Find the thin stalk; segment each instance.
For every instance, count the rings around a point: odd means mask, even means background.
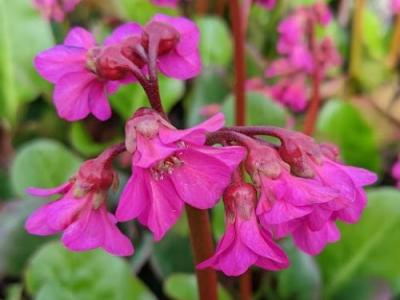
[[[208,9],[208,0],[197,0],[195,10],[196,8],[196,13],[199,15],[203,15],[207,13]]]
[[[216,14],[220,16],[222,16],[224,13],[226,5],[226,0],[217,0],[216,6],[215,11],[216,9]]]
[[[214,247],[210,223],[207,210],[200,210],[189,205],[185,205],[190,231],[190,236],[194,257],[195,265],[207,259],[213,255]],[[218,300],[217,291],[217,276],[216,271],[210,268],[200,270],[196,268],[196,274],[199,291],[199,300]]]
[[[229,0],[230,8],[230,13],[232,28],[234,39],[234,56],[235,78],[235,120],[237,125],[245,125],[246,108],[245,101],[246,103],[245,88],[246,73],[245,52],[245,36],[242,24],[243,18],[241,13],[241,9],[240,5],[239,0]]]
[[[252,274],[250,269],[248,269],[244,274],[240,276],[239,280],[240,294],[240,300],[251,300],[252,298]]]
[[[354,12],[353,13],[352,31],[351,46],[350,61],[349,74],[351,78],[356,78],[360,70],[362,55],[362,44],[363,36],[362,32],[363,26],[363,15],[365,3],[365,0],[355,0]]]
[[[394,68],[397,62],[399,54],[400,48],[400,13],[396,15],[395,27],[393,35],[391,42],[390,51],[388,57],[388,63],[389,67]]]

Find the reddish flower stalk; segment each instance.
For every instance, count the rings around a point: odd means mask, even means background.
[[[222,16],[224,13],[226,5],[226,0],[217,0],[216,3],[216,14]]]
[[[209,220],[208,211],[197,209],[189,205],[185,205],[190,231],[190,237],[194,256],[194,260],[196,265],[212,256],[214,251],[214,244],[213,244],[211,228]],[[199,299],[204,300],[218,300],[217,291],[217,275],[215,270],[211,268],[208,268],[203,270],[197,269],[196,270],[197,281],[199,289]]]
[[[365,0],[356,0],[355,3],[353,16],[352,31],[351,45],[350,60],[349,75],[353,78],[357,77],[357,75],[360,69],[361,58],[362,52],[362,46],[363,12],[365,4]]]
[[[196,3],[196,13],[199,15],[203,15],[207,13],[209,4],[208,1],[209,0],[197,0]]]
[[[389,67],[393,68],[396,64],[398,58],[400,47],[400,13],[396,15],[395,27],[391,43],[390,50],[388,57],[388,63]]]
[[[235,94],[236,98],[235,107],[235,123],[238,125],[244,125],[245,123],[246,110],[245,101],[246,101],[245,96],[246,64],[245,63],[245,37],[243,29],[242,22],[241,8],[238,0],[230,0],[230,13],[233,33],[234,41],[234,55],[235,77]]]

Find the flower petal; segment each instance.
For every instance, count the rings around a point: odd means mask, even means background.
[[[129,22],[120,26],[113,30],[113,31],[109,37],[105,39],[104,44],[105,45],[119,44],[125,40],[126,38],[134,36],[140,37],[143,31],[140,25],[134,22]]]
[[[95,46],[96,42],[94,37],[91,32],[88,31],[81,27],[76,27],[72,29],[71,29],[68,34],[64,41],[64,45],[69,46],[73,46],[88,49]]]
[[[112,113],[111,108],[105,93],[105,87],[103,83],[97,82],[93,82],[95,83],[91,84],[91,89],[89,95],[89,104],[90,110],[94,116],[98,119],[102,121],[104,121],[110,118]]]
[[[160,57],[158,61],[158,66],[161,72],[166,76],[181,80],[186,80],[192,78],[196,76],[200,73],[202,68],[201,63],[200,57],[198,52],[193,53],[189,55],[181,56],[176,50],[172,50],[172,51]]]
[[[52,188],[40,188],[30,187],[26,189],[26,193],[27,193],[34,196],[41,197],[47,197],[52,196],[58,194],[63,194],[67,192],[71,187],[73,183],[68,182],[67,183],[63,183],[62,185]]]

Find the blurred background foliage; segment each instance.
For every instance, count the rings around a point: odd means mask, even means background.
[[[61,183],[74,173],[82,160],[100,153],[108,145],[123,140],[123,124],[138,107],[147,105],[145,95],[138,85],[125,86],[110,99],[115,114],[104,124],[92,118],[77,123],[68,123],[58,118],[51,102],[52,87],[37,75],[31,63],[35,54],[61,41],[70,26],[80,25],[91,29],[101,41],[117,22],[132,20],[144,23],[157,12],[178,15],[174,9],[161,9],[144,0],[84,0],[64,24],[47,23],[33,8],[30,0],[0,0],[0,255],[0,299],[15,300],[35,298],[41,300],[140,299],[166,299],[195,300],[197,295],[186,221],[184,217],[160,243],[155,244],[149,234],[136,223],[124,224],[123,230],[135,241],[136,251],[135,256],[125,259],[114,257],[98,250],[85,253],[72,253],[64,249],[55,237],[45,238],[28,235],[23,228],[24,219],[43,201],[28,196],[24,191],[28,186],[51,187]],[[292,267],[279,273],[254,271],[256,299],[386,299],[400,297],[400,191],[394,188],[390,168],[400,150],[400,101],[396,98],[398,70],[389,70],[385,62],[393,29],[388,0],[371,1],[365,6],[362,38],[363,54],[357,75],[349,80],[347,73],[351,35],[351,3],[347,22],[335,21],[325,30],[336,41],[344,60],[344,67],[330,75],[323,87],[324,103],[318,119],[316,136],[318,140],[336,143],[340,147],[342,159],[347,163],[367,168],[380,174],[380,183],[368,190],[369,202],[362,220],[356,225],[341,224],[342,238],[338,243],[330,245],[318,257],[310,257],[296,250],[289,240],[282,242],[292,261]],[[226,113],[228,125],[233,123],[232,68],[233,45],[227,16],[210,15],[194,17],[201,30],[201,51],[204,67],[201,76],[187,83],[161,77],[160,87],[164,105],[177,127],[191,126],[204,119],[208,107],[216,107]],[[277,22],[293,7],[315,2],[311,0],[282,0],[275,10],[268,12],[255,5],[251,11],[247,43],[248,77],[260,76],[268,62],[277,56],[275,50]],[[247,95],[247,121],[252,125],[300,126],[303,115],[295,115],[263,94],[252,92]],[[217,239],[224,232],[223,207],[219,204],[211,213],[214,232]],[[236,282],[220,276],[220,299],[234,299]],[[123,158],[118,162],[122,184],[129,172],[127,164]],[[337,15],[341,2],[332,0],[328,2]],[[118,193],[110,197],[117,201]]]

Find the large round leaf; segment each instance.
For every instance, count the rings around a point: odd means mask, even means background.
[[[79,167],[81,160],[61,144],[55,141],[42,139],[27,144],[18,150],[16,157],[12,165],[11,170],[12,185],[17,195],[23,198],[26,197],[25,190],[31,186],[48,188],[56,186],[66,181]]]
[[[120,258],[112,256],[100,250],[94,250],[89,252],[77,253],[72,252],[63,247],[58,243],[49,243],[40,249],[32,259],[25,273],[25,280],[28,291],[31,295],[36,295],[36,300],[59,299],[75,299],[96,300],[101,299],[124,300],[128,299],[147,300],[151,300],[155,299],[154,297],[140,280],[134,277],[129,268],[128,264]]]

